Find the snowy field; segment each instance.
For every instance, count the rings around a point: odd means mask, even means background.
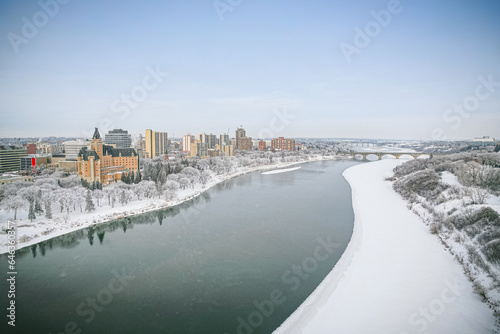
[[[355,220],[353,236],[345,252],[335,267],[307,300],[276,330],[275,334],[288,333],[395,333],[399,334],[422,333],[451,334],[464,333],[495,333],[495,318],[489,308],[473,290],[461,267],[421,220],[406,207],[406,202],[391,188],[391,182],[385,181],[385,177],[392,175],[392,169],[405,160],[388,159],[367,164],[357,165],[346,170],[344,174],[352,189]]]

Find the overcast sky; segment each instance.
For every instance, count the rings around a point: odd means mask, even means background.
[[[99,127],[102,135],[109,128],[123,128],[132,133],[143,133],[148,128],[178,137],[189,132],[225,133],[229,128],[232,137],[237,126],[244,125],[249,136],[393,138],[398,139],[462,139],[486,135],[500,138],[500,5],[499,1],[433,0],[370,1],[358,0],[217,0],[113,1],[81,0],[45,0],[37,1],[1,0],[0,8],[0,137],[53,136],[83,137],[92,135],[93,127]]]

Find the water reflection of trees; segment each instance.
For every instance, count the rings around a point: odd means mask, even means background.
[[[153,225],[158,221],[161,226],[166,218],[174,217],[180,213],[180,206],[154,211],[134,216],[121,218],[113,221],[92,226],[66,234],[52,238],[48,240],[20,249],[16,251],[16,259],[31,254],[34,258],[38,255],[45,256],[46,252],[55,248],[64,248],[68,249],[77,247],[83,239],[87,238],[91,247],[95,244],[96,234],[100,244],[103,243],[106,233],[111,233],[120,229],[125,233],[129,230],[133,229],[134,225],[138,224],[142,225],[147,224]],[[0,259],[6,258],[9,254],[0,254]]]

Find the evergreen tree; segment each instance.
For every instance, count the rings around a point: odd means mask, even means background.
[[[43,212],[41,203],[40,202],[42,196],[42,192],[40,189],[37,194],[37,197],[35,201],[34,212],[37,214],[39,214]]]
[[[94,203],[93,203],[91,194],[90,190],[87,191],[86,202],[86,206],[85,210],[89,212],[94,211],[95,209]]]
[[[134,183],[135,177],[134,171],[131,171],[128,175],[128,184],[130,184]]]
[[[30,202],[29,210],[28,219],[30,219],[31,223],[34,219],[36,219],[35,213],[34,210],[34,206],[33,202]]]
[[[90,183],[84,179],[81,179],[81,185],[84,187],[89,189],[90,187]]]
[[[495,147],[494,151],[497,152],[499,152],[500,150],[500,144],[497,144]]]
[[[141,182],[142,178],[140,171],[139,169],[135,175],[135,178],[134,183],[137,184]]]
[[[50,201],[46,201],[45,204],[45,217],[48,219],[52,219],[51,203]]]

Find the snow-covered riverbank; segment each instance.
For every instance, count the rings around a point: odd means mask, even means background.
[[[176,206],[201,194],[215,185],[228,179],[256,171],[271,171],[311,161],[332,160],[339,160],[344,158],[340,156],[332,156],[330,157],[316,157],[306,161],[301,161],[278,163],[253,167],[241,167],[227,175],[220,175],[212,177],[205,186],[198,183],[194,187],[178,191],[175,198],[168,201],[163,197],[138,200],[133,200],[123,206],[117,203],[114,207],[101,203],[101,206],[96,205],[96,210],[91,212],[54,212],[52,220],[41,216],[30,222],[27,210],[18,211],[16,222],[17,234],[17,249],[25,247],[90,226],[129,216],[166,208]],[[13,219],[14,213],[0,209],[1,232],[0,237],[0,254],[8,252],[8,240],[5,232],[9,220]]]
[[[395,333],[399,334],[420,333],[493,333],[496,320],[493,313],[473,290],[461,267],[434,235],[430,234],[427,226],[406,207],[406,203],[393,189],[385,177],[392,175],[392,169],[405,161],[389,159],[350,167],[344,174],[352,189],[355,217],[354,232],[347,249],[335,267],[314,292],[274,333]]]

